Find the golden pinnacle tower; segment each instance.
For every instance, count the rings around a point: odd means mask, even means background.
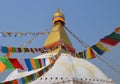
[[[53,24],[53,28],[51,32],[48,36],[48,37],[45,42],[44,45],[44,47],[48,47],[58,45],[56,44],[61,45],[65,45],[70,48],[73,49],[72,43],[71,42],[64,29],[65,22],[65,18],[63,14],[62,13],[59,8],[58,8],[56,12],[54,14],[52,20]],[[60,46],[57,47],[59,48],[52,52],[59,52],[61,50],[64,52],[61,48]]]

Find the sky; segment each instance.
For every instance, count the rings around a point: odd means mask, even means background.
[[[106,35],[108,35],[113,32],[116,27],[120,26],[120,8],[119,3],[120,5],[120,0],[70,0],[50,0],[52,1],[44,0],[0,0],[0,32],[42,32],[46,30],[44,29],[50,28],[52,25],[52,15],[56,12],[57,8],[60,8],[62,12],[65,16],[66,22],[66,27],[70,29],[73,33],[86,43],[91,46],[93,45]],[[101,56],[101,57],[116,69],[120,71],[120,64],[119,60],[120,48],[120,44],[119,44],[109,52]],[[97,58],[94,59],[88,61],[90,61],[91,62],[101,69],[107,76],[112,78],[117,84],[120,84],[120,73],[113,70],[107,66],[107,65]],[[18,47],[20,46],[29,40],[33,38],[32,36],[29,36],[25,37],[16,37],[18,38],[12,37],[5,37],[7,38],[0,37],[0,46],[14,46]],[[47,36],[43,35],[40,36],[27,47],[41,47],[43,44]],[[70,35],[68,34],[70,38],[72,41],[74,48],[78,51],[82,51],[86,49],[76,40]]]

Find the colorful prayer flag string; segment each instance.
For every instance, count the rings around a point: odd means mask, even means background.
[[[44,35],[51,33],[49,32],[0,32],[0,36],[3,37],[18,37],[27,36],[31,36]]]
[[[0,36],[3,37],[17,37],[28,36],[32,36],[45,35],[51,33],[49,32],[0,32]],[[50,31],[53,32],[57,32],[59,30],[55,31]]]
[[[115,31],[101,39],[99,39],[101,40],[92,46],[88,48],[86,48],[88,49],[82,52],[78,52],[77,54],[77,57],[80,58],[89,59],[94,58],[97,56],[94,54],[102,55],[106,52],[108,52],[120,42],[120,27],[119,27],[115,29]]]
[[[53,60],[52,64],[51,64],[47,66],[41,70],[37,72],[23,77],[18,79],[13,79],[15,80],[1,82],[0,84],[25,84],[30,83],[30,82],[35,80],[42,76],[43,75],[52,68],[56,61],[59,57],[61,54],[59,52],[57,55],[56,54],[54,58],[52,58]]]
[[[43,67],[47,65],[46,64],[47,59],[49,59],[49,63],[51,64],[56,60],[58,55],[55,55],[55,56],[47,58],[43,58],[39,59],[41,58],[37,59],[33,58],[27,59],[23,59],[13,58],[9,58],[0,56],[0,66],[1,64],[0,68],[0,72],[2,72],[6,69],[10,69],[13,70],[18,69],[22,70],[27,71],[35,70]]]

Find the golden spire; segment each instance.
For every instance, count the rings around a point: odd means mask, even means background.
[[[64,18],[64,16],[60,10],[59,7],[55,13],[54,12],[53,18],[57,16],[60,16]]]
[[[71,48],[73,48],[72,44],[64,29],[65,20],[64,16],[60,10],[59,8],[54,14],[53,16],[53,20],[52,20],[54,25],[52,30],[48,36],[48,37],[45,42],[43,46],[44,47],[48,47],[55,46],[56,44],[60,45],[58,44],[63,43],[63,45],[66,45],[70,47]],[[56,52],[56,53],[60,51],[61,50],[61,46],[59,46],[57,50],[56,48],[54,52]]]

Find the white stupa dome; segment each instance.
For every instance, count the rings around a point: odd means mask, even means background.
[[[62,80],[67,81],[74,79],[82,80],[91,81],[91,83],[90,84],[102,81],[109,81],[108,77],[99,69],[94,65],[86,60],[82,59],[79,59],[74,57],[69,54],[64,54],[63,52],[52,68],[45,74],[38,79],[30,83],[33,84],[50,84],[58,82],[58,83],[64,81]]]

